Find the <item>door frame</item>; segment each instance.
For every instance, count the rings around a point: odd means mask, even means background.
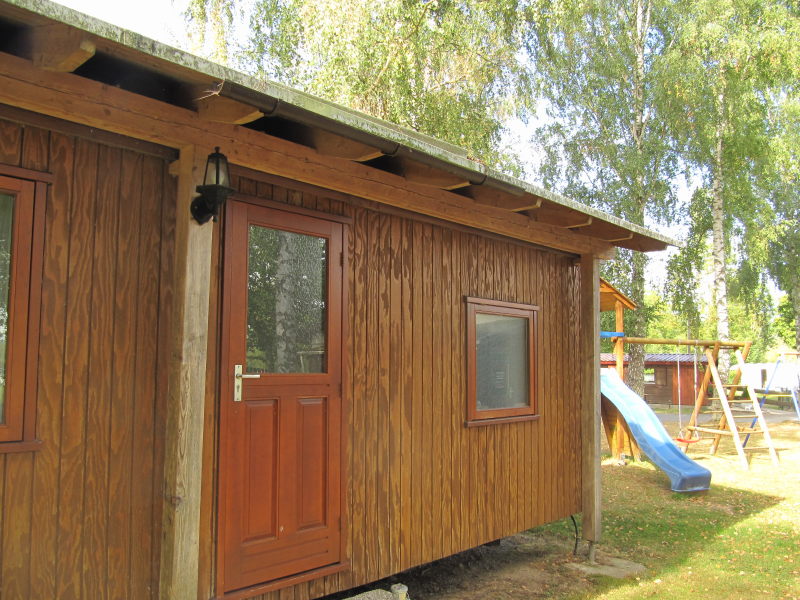
[[[215,367],[218,374],[216,387],[217,441],[215,468],[216,483],[214,487],[215,507],[213,513],[215,528],[213,541],[215,565],[213,570],[215,577],[215,597],[229,599],[250,597],[344,571],[350,568],[349,558],[346,552],[350,524],[348,498],[350,447],[349,425],[350,421],[350,400],[349,391],[351,386],[350,343],[350,263],[352,239],[351,234],[352,218],[239,193],[235,193],[227,200],[338,223],[342,225],[341,269],[341,292],[340,355],[341,383],[340,396],[341,400],[339,489],[340,517],[340,561],[334,564],[231,592],[225,593],[225,577],[222,557],[225,521],[223,516],[226,509],[224,489],[228,481],[220,462],[223,421],[221,406],[228,382],[222,368],[229,360],[228,336],[230,328],[230,316],[231,304],[226,293],[232,286],[231,269],[227,267],[227,258],[230,254],[230,222],[223,213],[220,226],[219,295],[219,313],[220,319],[218,345],[219,352]]]

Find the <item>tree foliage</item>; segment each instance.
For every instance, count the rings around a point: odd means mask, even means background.
[[[680,144],[685,159],[703,179],[704,190],[694,196],[691,208],[693,219],[685,256],[673,262],[673,277],[696,281],[690,267],[698,264],[698,253],[709,250],[704,240],[710,234],[716,325],[715,337],[727,338],[731,335],[728,312],[728,288],[747,305],[767,305],[765,269],[767,252],[762,233],[771,227],[771,212],[764,186],[765,177],[770,168],[770,111],[773,105],[773,94],[798,74],[796,40],[800,29],[797,8],[779,0],[686,0],[675,3],[677,12],[672,20],[676,25],[674,43],[667,59],[671,73],[669,93],[681,110],[679,119],[674,122],[673,136]]]
[[[226,49],[238,59],[230,62],[248,72],[284,83],[312,94],[466,148],[471,157],[517,173],[515,157],[501,146],[506,119],[519,113],[529,96],[528,73],[518,54],[524,38],[515,0],[460,0],[397,1],[390,0],[254,0],[250,17],[250,38],[239,48]],[[196,31],[208,31],[212,10],[231,11],[233,0],[192,0],[188,14]]]
[[[576,199],[596,206],[635,223],[642,224],[648,219],[664,222],[670,220],[675,199],[672,180],[677,168],[676,157],[667,134],[670,108],[665,90],[663,55],[670,39],[663,4],[656,0],[636,0],[627,4],[606,0],[584,0],[569,3],[556,0],[541,0],[533,4],[530,20],[532,24],[528,47],[538,75],[536,89],[543,103],[546,120],[537,133],[535,142],[543,146],[545,154],[541,170],[545,183]],[[619,258],[604,269],[604,275],[639,304],[639,309],[629,315],[626,329],[636,334],[644,334],[650,312],[645,300],[646,256],[622,250]],[[629,382],[636,388],[643,389],[643,347],[630,348]]]
[[[773,140],[775,174],[771,188],[772,207],[775,214],[774,224],[768,237],[767,264],[769,272],[777,284],[787,295],[784,310],[790,311],[794,334],[794,338],[791,344],[800,352],[800,98],[785,98],[777,111],[775,133]]]

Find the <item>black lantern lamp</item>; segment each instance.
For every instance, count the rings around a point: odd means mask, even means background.
[[[235,191],[229,185],[230,181],[227,158],[219,152],[219,147],[216,147],[214,152],[208,156],[204,182],[202,186],[197,186],[196,190],[200,195],[191,202],[190,209],[192,215],[199,224],[203,224],[212,219],[216,221],[220,208],[228,196]]]

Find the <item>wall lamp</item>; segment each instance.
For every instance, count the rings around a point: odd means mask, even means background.
[[[208,156],[203,186],[197,186],[196,190],[200,195],[192,200],[190,207],[191,214],[199,224],[203,224],[212,219],[216,221],[221,207],[229,195],[236,191],[230,186],[230,180],[227,157],[219,152],[220,148],[216,147],[214,152]]]

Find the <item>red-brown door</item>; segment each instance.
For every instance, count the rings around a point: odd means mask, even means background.
[[[226,210],[224,263],[220,433],[219,581],[221,593],[279,579],[339,562],[341,558],[340,482],[341,414],[342,225],[335,222],[231,200]]]

